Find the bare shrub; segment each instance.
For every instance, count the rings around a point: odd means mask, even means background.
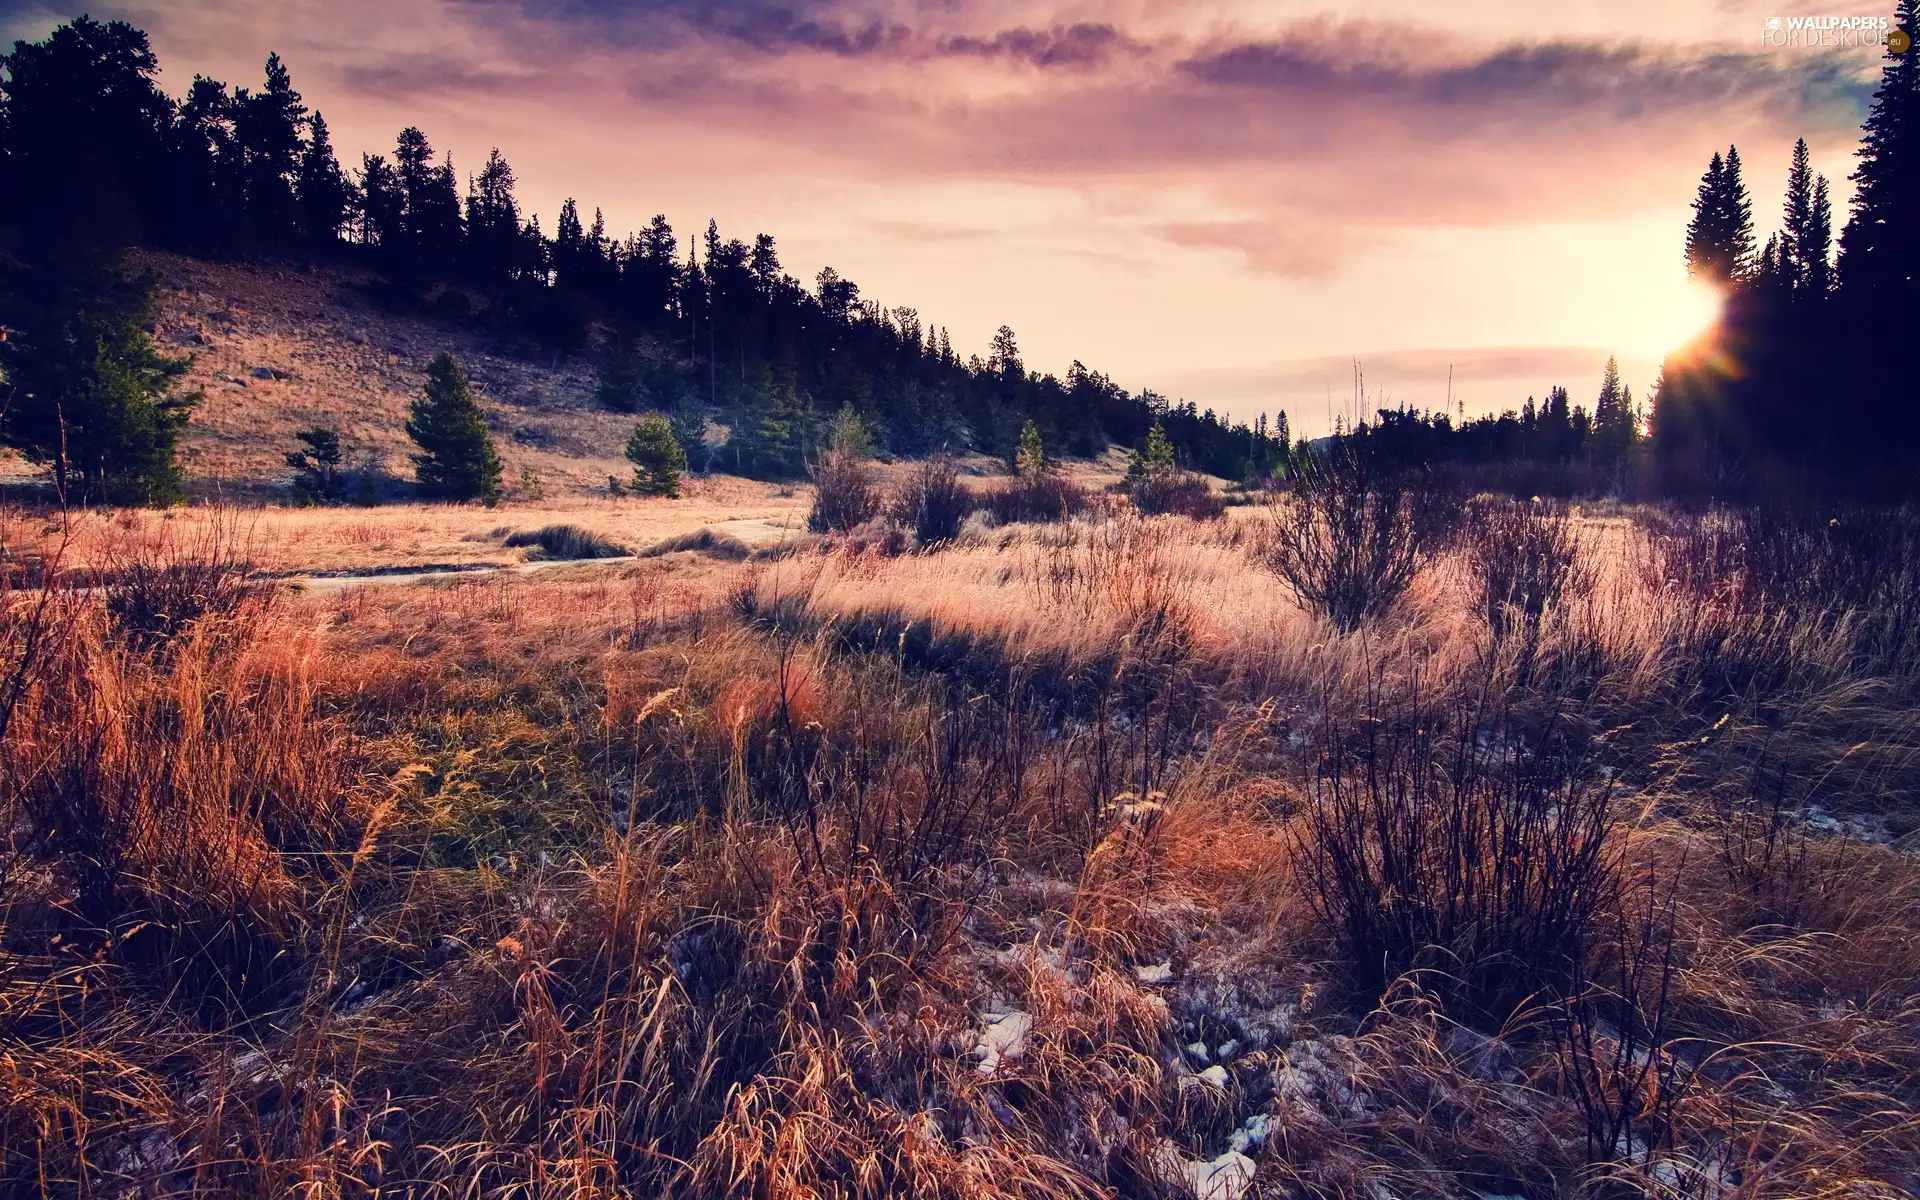
[[[1128,485],[1128,496],[1136,509],[1146,515],[1182,515],[1198,520],[1212,520],[1223,516],[1226,506],[1226,500],[1214,491],[1204,476],[1194,473],[1175,470],[1149,471]]]
[[[1677,1114],[1692,1081],[1692,1073],[1676,1049],[1673,1026],[1676,968],[1675,925],[1677,892],[1670,889],[1663,902],[1656,874],[1647,872],[1645,894],[1621,898],[1605,946],[1579,960],[1573,982],[1549,1013],[1559,1054],[1562,1090],[1573,1099],[1582,1119],[1591,1193],[1603,1198],[1717,1194],[1719,1181],[1717,1163],[1689,1164],[1673,1155]]]
[[[1088,510],[1092,502],[1085,490],[1056,472],[1038,471],[1020,475],[1006,485],[988,490],[985,495],[983,507],[997,524],[1007,524],[1019,522],[1038,523],[1066,521]]]
[[[939,456],[921,461],[910,469],[893,501],[892,512],[896,521],[913,531],[917,542],[922,548],[942,545],[956,539],[967,518],[978,505],[972,490],[960,480],[958,472],[950,458]]]
[[[1277,506],[1270,562],[1301,604],[1329,618],[1340,631],[1349,632],[1388,612],[1409,587],[1416,572],[1441,547],[1450,532],[1455,508],[1437,479],[1424,473],[1388,475],[1351,450],[1306,456],[1293,478],[1291,502]]]
[[[1516,632],[1537,640],[1541,619],[1570,592],[1580,592],[1591,585],[1591,570],[1585,564],[1575,523],[1565,509],[1553,504],[1498,501],[1474,506],[1464,527],[1464,543],[1481,602],[1480,612],[1496,641]]]
[[[1385,712],[1376,685],[1369,683],[1366,711],[1356,730],[1332,721],[1310,774],[1300,864],[1310,882],[1309,898],[1326,927],[1338,937],[1363,986],[1376,995],[1405,971],[1431,972],[1463,1012],[1503,1021],[1527,996],[1567,985],[1584,951],[1592,915],[1607,902],[1614,865],[1606,845],[1615,820],[1610,786],[1589,777],[1580,738],[1551,727],[1531,747],[1504,714],[1475,699],[1456,700],[1453,712],[1421,711],[1412,699]]]
[[[516,531],[506,536],[502,544],[508,548],[536,548],[549,559],[574,560],[625,557],[632,553],[628,548],[575,525],[558,523],[531,530]]]
[[[234,620],[250,603],[266,596],[266,588],[255,578],[231,516],[220,515],[185,534],[176,533],[174,525],[165,525],[155,540],[127,542],[111,547],[101,574],[100,594],[113,627],[135,648],[145,650],[163,646],[205,621]]]
[[[808,529],[815,533],[848,532],[879,516],[883,501],[870,469],[854,454],[838,449],[829,449],[812,467],[811,474],[816,490],[814,503],[808,517]]]

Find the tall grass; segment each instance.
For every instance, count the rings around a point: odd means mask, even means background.
[[[778,560],[683,555],[567,573],[249,600],[133,638],[96,589],[48,584],[0,593],[0,1189],[12,1194],[1169,1196],[1243,1144],[1257,1195],[1694,1194],[1901,1196],[1920,1169],[1920,875],[1906,854],[1808,827],[1804,805],[1851,800],[1896,822],[1915,773],[1906,683],[1858,639],[1871,589],[1813,616],[1713,581],[1687,606],[1671,573],[1637,569],[1680,525],[1647,535],[1581,517],[1576,586],[1534,569],[1525,510],[1511,579],[1491,651],[1486,563],[1424,550],[1392,616],[1336,638],[1260,573],[1265,544],[1240,523],[1137,517],[962,530],[937,554],[874,557],[841,538]],[[1702,684],[1707,630],[1727,661],[1766,661],[1740,688]],[[977,1054],[987,1017],[1019,1013],[1020,1040]],[[1583,669],[1512,670],[1533,610],[1537,661]]]

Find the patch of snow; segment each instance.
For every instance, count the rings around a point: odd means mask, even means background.
[[[1186,1052],[1201,1063],[1206,1063],[1211,1061],[1209,1049],[1204,1041],[1196,1041],[1185,1045]]]
[[[1248,1118],[1229,1138],[1229,1148],[1243,1155],[1261,1146],[1272,1134],[1279,1121],[1271,1113],[1260,1113]]]
[[[1170,961],[1153,964],[1135,966],[1134,970],[1137,980],[1143,984],[1154,985],[1168,983],[1173,979],[1173,971]]]
[[[1016,1010],[1004,1013],[986,1015],[974,1054],[979,1060],[976,1068],[981,1074],[990,1075],[996,1071],[1001,1062],[1015,1060],[1023,1054],[1033,1023],[1031,1015],[1023,1011]]]
[[[1230,1080],[1229,1074],[1224,1066],[1213,1065],[1197,1073],[1197,1078],[1204,1083],[1223,1090],[1227,1087]]]
[[[1212,1160],[1188,1160],[1171,1141],[1163,1140],[1152,1154],[1152,1164],[1156,1174],[1167,1186],[1186,1189],[1198,1200],[1240,1200],[1250,1189],[1255,1171],[1254,1161],[1232,1149]]]
[[[1215,1059],[1222,1062],[1229,1061],[1239,1048],[1239,1039],[1229,1039],[1216,1048],[1214,1055]]]

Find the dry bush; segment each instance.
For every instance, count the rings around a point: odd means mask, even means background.
[[[1358,453],[1335,452],[1304,457],[1293,476],[1290,502],[1276,507],[1270,562],[1301,604],[1323,615],[1345,633],[1386,614],[1408,589],[1416,572],[1440,549],[1451,531],[1455,505],[1436,478],[1423,474],[1388,476]]]
[[[1495,640],[1514,633],[1537,640],[1542,619],[1570,594],[1581,595],[1592,587],[1592,572],[1585,564],[1574,519],[1565,509],[1549,504],[1498,501],[1474,505],[1463,526],[1463,542],[1481,601],[1481,613]]]
[[[532,530],[513,531],[504,538],[503,545],[508,548],[535,547],[547,558],[561,560],[576,560],[627,557],[632,553],[628,548],[575,525],[562,523],[548,525]]]
[[[204,621],[217,622],[232,620],[266,593],[254,579],[237,517],[224,511],[206,522],[176,533],[174,525],[163,525],[154,538],[126,537],[108,546],[100,569],[102,601],[114,628],[134,646],[145,650],[164,645]]]
[[[1226,499],[1214,491],[1206,478],[1199,474],[1174,470],[1148,471],[1128,486],[1127,494],[1136,510],[1147,515],[1181,515],[1197,520],[1213,520],[1225,515]]]
[[[1019,476],[1005,485],[989,488],[983,496],[983,509],[996,524],[1061,522],[1088,511],[1092,504],[1091,498],[1084,488],[1054,471],[1034,471]]]
[[[909,471],[892,503],[891,512],[897,522],[913,531],[917,543],[922,547],[940,546],[953,541],[978,504],[971,489],[961,481],[952,460],[943,455],[917,462]]]
[[[808,528],[813,533],[847,532],[859,527],[879,515],[883,507],[883,499],[870,468],[855,455],[839,449],[829,449],[813,464],[810,472],[815,488],[814,503],[808,518]]]
[[[1559,722],[1531,734],[1513,721],[1511,711],[1472,694],[1424,709],[1416,693],[1395,704],[1370,685],[1366,708],[1354,721],[1332,712],[1308,778],[1305,826],[1296,855],[1309,883],[1309,899],[1368,994],[1379,995],[1393,979],[1408,972],[1432,973],[1423,988],[1448,997],[1460,1015],[1501,1022],[1530,997],[1567,987],[1588,943],[1590,922],[1609,902],[1615,863],[1606,844],[1615,824],[1612,787],[1594,777],[1578,730]]]

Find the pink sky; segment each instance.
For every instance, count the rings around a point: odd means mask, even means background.
[[[726,236],[776,235],[788,271],[807,280],[827,262],[886,305],[911,305],[974,353],[1003,321],[1017,330],[1029,366],[1061,372],[1076,357],[1132,388],[1148,387],[1242,416],[1285,408],[1304,434],[1350,406],[1353,358],[1362,360],[1371,399],[1440,407],[1448,385],[1470,413],[1514,406],[1560,382],[1587,399],[1610,352],[1644,396],[1663,352],[1695,330],[1707,309],[1685,281],[1680,249],[1691,193],[1710,153],[1737,141],[1747,162],[1761,241],[1776,224],[1789,146],[1804,135],[1841,196],[1878,58],[1870,49],[1762,47],[1759,31],[1776,7],[1698,0],[1546,4],[1513,2],[1312,4],[1139,0],[1129,3],[779,0],[136,0],[91,8],[148,29],[177,95],[197,72],[251,86],[268,51],[279,50],[309,105],[323,111],[349,164],[414,123],[466,173],[498,145],[547,231],[567,195],[623,233],[662,211],[684,237],[716,218]],[[38,37],[67,14],[0,0],[0,35]],[[1839,10],[1842,15],[1886,15],[1887,4]]]

